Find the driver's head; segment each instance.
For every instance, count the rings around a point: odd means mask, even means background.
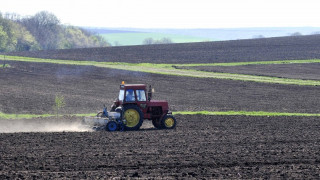
[[[131,89],[129,89],[128,92],[129,95],[133,95],[133,90]]]

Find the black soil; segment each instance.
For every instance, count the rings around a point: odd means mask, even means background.
[[[62,178],[79,179],[102,179],[115,177],[132,178],[194,178],[250,179],[254,178],[275,179],[315,179],[319,178],[320,156],[319,152],[320,144],[320,119],[312,117],[257,117],[235,116],[205,116],[195,115],[193,116],[175,116],[180,120],[176,130],[156,130],[151,128],[130,132],[73,132],[39,133],[0,133],[0,179],[8,179],[40,179],[58,179]]]
[[[255,65],[233,66],[205,66],[183,67],[176,67],[178,68],[189,69],[193,69],[202,71],[215,72],[234,73],[238,74],[242,74],[259,75],[276,77],[287,78],[297,79],[314,80],[320,80],[320,63],[307,63],[305,64],[281,64],[259,65]]]
[[[149,121],[145,121],[141,130],[137,131],[108,133],[104,131],[100,132],[56,132],[48,132],[33,132],[48,126],[51,130],[58,124],[63,124],[62,130],[70,130],[68,122],[72,123],[82,121],[79,117],[41,118],[26,120],[0,120],[1,130],[5,125],[9,128],[0,132],[0,179],[110,179],[114,177],[153,179],[202,179],[318,179],[320,172],[320,117],[271,117],[229,116],[208,116],[200,115],[186,116],[176,115],[178,124],[175,130],[155,130]],[[154,99],[167,100],[172,111],[200,111],[204,110],[215,111],[264,111],[314,113],[320,113],[319,86],[302,86],[213,79],[170,76],[93,67],[34,63],[10,62],[10,68],[0,68],[0,112],[16,114],[27,113],[53,113],[54,95],[59,94],[65,97],[66,107],[61,110],[62,114],[85,113],[94,113],[101,110],[103,104],[110,105],[118,95],[119,86],[123,79],[127,83],[146,83],[155,87]],[[220,42],[101,48],[12,53],[17,55],[48,58],[103,61],[166,63],[200,63],[298,59],[320,58],[320,35],[310,36],[275,38]],[[318,74],[314,68],[310,74],[305,67],[298,76],[315,79]],[[280,66],[272,66],[275,70],[269,73],[281,72],[281,76],[297,76],[288,69],[282,73]],[[267,74],[267,69],[256,69],[256,65],[247,72]],[[9,129],[14,129],[13,133],[5,133]],[[236,73],[236,68],[229,70]]]
[[[61,113],[73,114],[78,113],[94,113],[101,110],[104,103],[109,107],[118,96],[119,88],[121,81],[128,83],[143,83],[152,85],[155,88],[154,99],[167,100],[172,111],[200,111],[204,110],[213,111],[259,111],[282,112],[320,113],[319,105],[320,107],[319,86],[308,86],[288,85],[248,82],[242,81],[226,80],[172,76],[117,70],[87,66],[58,65],[54,64],[37,63],[10,62],[11,68],[5,68],[0,71],[0,91],[2,94],[0,97],[0,112],[15,114],[28,113],[42,114],[45,113],[53,113],[54,99],[57,94],[63,95],[66,102],[66,107],[61,110]]]

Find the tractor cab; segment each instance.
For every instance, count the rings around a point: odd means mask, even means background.
[[[147,85],[141,84],[132,84],[124,85],[126,84],[121,84],[120,86],[120,90],[118,99],[122,104],[131,103],[145,102],[147,101],[146,86]]]

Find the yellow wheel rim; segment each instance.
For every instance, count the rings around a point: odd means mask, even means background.
[[[165,122],[165,126],[169,128],[174,126],[174,119],[170,117],[166,119],[165,118],[164,124]]]
[[[140,116],[138,112],[134,109],[129,109],[125,111],[124,116],[124,117],[126,121],[126,126],[129,127],[134,127],[138,125],[140,118]]]

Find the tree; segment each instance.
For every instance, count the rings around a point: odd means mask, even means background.
[[[58,118],[59,116],[59,112],[61,108],[65,107],[66,104],[64,100],[64,96],[62,95],[56,95],[55,98],[55,105],[53,106],[53,110],[54,109],[56,113],[56,117]]]
[[[153,38],[146,38],[145,40],[144,38],[143,44],[145,45],[149,45],[154,44],[154,42]]]
[[[31,34],[29,31],[27,31],[25,27],[21,25],[17,22],[7,19],[5,19],[0,16],[0,51],[4,51],[25,50],[37,50],[39,46],[35,39]]]
[[[0,52],[3,51],[7,50],[6,49],[6,45],[8,41],[8,36],[6,32],[4,31],[2,26],[0,24]]]
[[[262,35],[257,35],[252,37],[255,39],[257,39],[266,38]]]
[[[157,41],[157,44],[169,44],[173,43],[171,39],[166,37],[162,38],[161,40]]]
[[[165,38],[163,38],[159,40],[155,40],[152,38],[146,38],[143,42],[144,45],[159,44],[169,44],[173,43],[171,39],[169,38],[163,37]]]
[[[33,17],[29,18],[25,18],[21,20],[21,22],[27,29],[27,30],[31,32],[34,36],[41,46],[42,49],[57,49],[59,45],[59,42],[61,37],[60,32],[61,34],[61,28],[59,19],[53,14],[45,11],[43,11],[34,15]]]
[[[66,26],[68,27],[64,27],[63,34],[62,32],[63,37],[60,44],[60,48],[64,49],[67,48],[77,48],[96,47],[100,47],[109,46],[109,44],[100,36],[94,35],[81,28],[70,26]]]
[[[110,46],[110,44],[102,37],[84,29],[78,27],[68,26],[61,25],[59,20],[56,16],[51,13],[44,11],[38,13],[33,16],[21,18],[18,14],[6,14],[4,19],[0,11],[0,52],[13,51],[13,50],[20,51],[38,50],[43,49],[45,50],[50,49],[83,48],[90,47],[101,47]]]
[[[1,30],[0,28],[1,33],[0,37],[2,42],[0,42],[0,51],[7,51],[14,50],[17,42],[14,32],[12,31],[13,27],[12,28],[13,24],[14,23],[9,20],[2,18],[2,14],[0,17],[0,24]]]
[[[13,30],[17,40],[17,44],[16,45],[15,50],[20,51],[40,50],[40,46],[34,37],[26,28],[21,25],[17,23],[13,24]]]
[[[296,33],[291,34],[291,36],[301,36],[303,35],[299,32],[294,32]]]

